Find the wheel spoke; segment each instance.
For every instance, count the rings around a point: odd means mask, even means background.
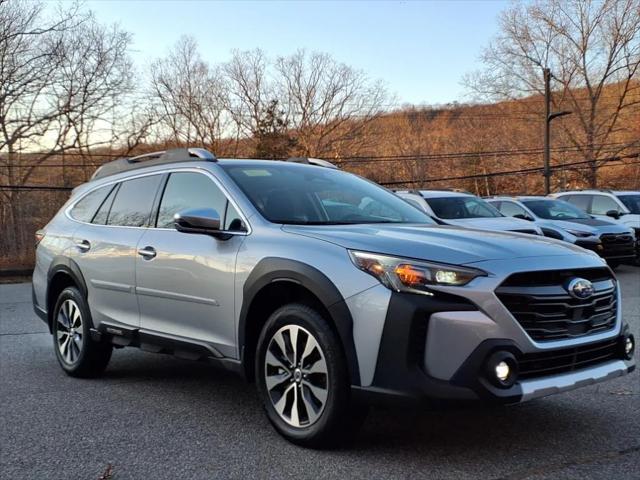
[[[288,387],[285,390],[280,398],[277,402],[273,404],[277,412],[282,416],[284,416],[284,412],[287,402],[288,395],[292,392],[291,391],[295,389],[295,384],[293,384]]]
[[[307,387],[320,403],[323,404],[326,402],[328,392],[325,388],[314,385],[308,380],[303,381],[303,385]]]
[[[64,337],[69,335],[67,331],[63,331],[59,329],[56,332],[58,340],[60,343],[64,338]]]
[[[325,402],[321,400],[319,405],[316,405],[310,397],[309,391],[307,389],[310,385],[303,383],[300,393],[306,410],[307,416],[309,423],[314,423],[317,419],[321,412]]]
[[[306,338],[306,342],[303,351],[301,355],[300,362],[301,367],[304,367],[305,362],[304,362],[315,349],[317,345],[317,344],[313,338],[309,335],[307,335]]]
[[[294,397],[291,412],[291,423],[296,427],[300,426],[299,409],[300,403],[302,402],[298,395],[299,391],[298,385],[294,383],[293,393]]]
[[[299,333],[298,327],[292,326],[289,330],[290,341],[292,350],[292,362],[294,366],[298,366],[297,347],[298,331]]]

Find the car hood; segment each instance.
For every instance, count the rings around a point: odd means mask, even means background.
[[[286,232],[311,237],[339,245],[346,248],[419,259],[455,264],[464,264],[494,259],[570,255],[595,255],[571,244],[533,235],[483,231],[447,226],[405,224],[399,225],[370,225],[310,226],[300,226],[286,225],[281,228]]]
[[[469,228],[494,231],[532,230],[537,230],[536,225],[530,221],[520,219],[511,217],[497,217],[493,218],[478,218],[456,219],[442,219],[446,224],[459,226]]]
[[[544,220],[545,223],[567,230],[578,230],[594,234],[607,233],[625,233],[629,231],[629,228],[622,225],[621,224],[599,219],[573,219],[571,220]]]

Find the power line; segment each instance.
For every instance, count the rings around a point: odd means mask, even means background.
[[[541,173],[545,167],[531,167],[531,168],[469,175],[434,178],[384,182],[380,182],[380,185],[388,186],[438,182],[440,181],[463,180],[481,178],[489,178],[499,176],[508,176],[520,174]],[[591,167],[588,165],[591,161],[583,161],[567,163],[560,165],[556,165],[549,167],[553,170],[559,170],[576,165],[583,165],[582,167],[570,168],[572,170],[578,170]],[[599,161],[613,162],[628,158],[636,158],[640,156],[640,152],[630,155],[619,156],[598,160]],[[640,160],[635,162],[627,162],[616,164],[610,164],[598,165],[598,168],[632,165],[640,164]]]
[[[544,167],[532,167],[523,169],[469,175],[409,180],[402,180],[386,182],[380,182],[380,185],[389,186],[422,183],[428,183],[442,181],[460,180],[521,174],[538,173],[542,171]],[[0,185],[0,190],[36,190],[69,191],[74,189],[72,187],[41,185]],[[552,166],[552,170],[559,170],[580,165],[582,167],[569,168],[572,170],[578,170],[586,168],[591,168],[589,164],[593,162],[589,160],[573,162]],[[640,157],[640,151],[632,154],[616,156],[598,160],[596,162],[618,162],[622,160]],[[640,160],[635,162],[611,163],[606,163],[602,165],[598,165],[599,168],[634,165],[640,165]]]
[[[496,156],[538,154],[544,150],[540,147],[518,149],[469,152],[457,152],[426,154],[375,155],[344,156],[339,159],[323,158],[336,164],[359,163],[368,163],[376,161],[390,161],[406,159],[413,160],[429,159],[464,158],[482,156]],[[0,164],[0,167],[27,168],[40,168],[49,167],[53,168],[72,167],[97,167],[103,165],[102,163],[67,163],[63,164],[59,163],[53,164],[43,163],[35,165],[10,163],[12,164]],[[112,158],[128,158],[124,156],[112,154],[85,154],[74,152],[64,153],[65,156],[79,156],[85,158],[89,158],[95,156],[104,156]],[[630,147],[639,142],[609,142],[596,145],[601,148],[619,146]],[[552,148],[551,151],[556,152],[560,152],[581,151],[582,147],[571,145]],[[287,158],[278,158],[275,160],[282,160]],[[22,154],[25,156],[31,155],[29,154]],[[58,157],[63,155],[61,154],[55,156]]]

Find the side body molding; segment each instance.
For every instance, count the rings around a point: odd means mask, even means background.
[[[301,285],[317,297],[329,313],[334,326],[339,335],[346,357],[352,385],[360,385],[360,379],[358,363],[353,337],[353,320],[347,305],[338,289],[329,278],[316,268],[301,262],[278,257],[267,257],[258,262],[245,282],[243,290],[243,301],[239,317],[238,336],[241,355],[245,359],[244,350],[246,342],[247,319],[250,307],[255,297],[263,287],[278,281],[288,281]]]

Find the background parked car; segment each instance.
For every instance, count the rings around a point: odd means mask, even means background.
[[[588,213],[602,219],[613,219],[633,229],[635,233],[636,241],[636,253],[640,257],[640,191],[591,190],[578,190],[576,191],[566,191],[553,194],[549,196],[567,201]],[[635,264],[639,265],[640,263],[637,258]]]
[[[494,207],[479,197],[466,192],[447,190],[404,190],[395,193],[414,206],[425,212],[435,219],[439,224],[452,225],[491,231],[508,231],[538,235],[542,235],[542,231],[537,225],[522,219],[505,216]]]
[[[628,227],[609,219],[595,218],[566,201],[540,196],[522,196],[518,197],[494,197],[486,200],[497,208],[502,214],[531,221],[538,225],[546,236],[566,241],[594,251],[607,260],[610,265],[615,267],[620,263],[634,260],[636,255],[634,232]]]

